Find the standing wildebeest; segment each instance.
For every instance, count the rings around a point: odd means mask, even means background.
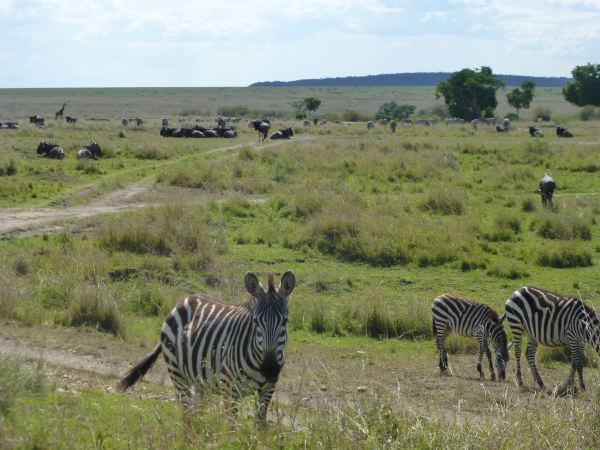
[[[372,121],[368,121],[367,124],[367,128],[370,129],[374,128],[374,123]]]
[[[37,154],[48,158],[57,159],[64,159],[64,151],[61,147],[56,144],[50,144],[43,141],[38,145]]]
[[[584,346],[589,343],[600,356],[600,322],[595,311],[586,305],[578,298],[564,296],[542,289],[528,286],[519,289],[513,293],[506,303],[505,312],[513,336],[515,351],[517,382],[519,386],[523,385],[520,363],[522,338],[524,334],[528,336],[528,342],[525,354],[533,376],[541,391],[547,390],[535,364],[535,354],[539,344],[552,347],[569,346],[572,364],[570,373],[564,387],[572,386],[574,382],[575,371],[579,376],[580,389],[585,390],[583,375]]]
[[[75,123],[77,122],[77,118],[72,117],[70,116],[66,116],[66,122],[69,123]]]
[[[77,159],[98,159],[101,155],[101,151],[100,146],[95,142],[91,142],[93,143],[87,145],[80,149],[77,153]]]
[[[544,133],[542,131],[537,128],[533,126],[530,126],[529,131],[530,136],[533,137],[544,137]]]
[[[59,116],[62,120],[64,112],[64,111],[66,104],[67,103],[63,103],[63,105],[61,109],[55,113],[55,120],[59,119],[58,118]]]
[[[271,135],[270,139],[289,139],[292,135],[293,137],[293,131],[291,127],[286,128],[288,129],[283,129],[279,130]]]
[[[504,132],[508,132],[511,123],[510,119],[506,118],[504,118],[502,122],[502,127],[504,131]]]
[[[256,119],[250,122],[249,126],[253,126],[255,130],[259,132],[259,139],[258,137],[259,142],[266,140],[271,125],[269,119]]]
[[[136,117],[135,122],[136,120],[136,126],[140,127],[144,126],[144,122],[142,118]]]
[[[227,126],[227,124],[226,122],[223,118],[219,116],[216,120],[217,124],[217,126],[223,128]]]
[[[396,133],[395,132],[397,126],[397,123],[393,120],[389,122],[389,127],[392,133]]]
[[[542,202],[543,207],[548,207],[553,208],[552,199],[554,191],[556,187],[555,181],[552,176],[548,173],[544,173],[544,175],[541,179],[539,185]]]
[[[563,137],[568,138],[573,137],[573,134],[567,129],[559,126],[559,127],[556,128],[556,133],[558,137]]]
[[[282,276],[279,288],[274,286],[273,275],[269,275],[266,290],[261,284],[255,274],[248,272],[245,276],[244,285],[251,296],[250,301],[235,305],[230,305],[206,294],[190,295],[175,306],[163,323],[159,342],[150,353],[128,372],[118,385],[118,390],[123,391],[130,387],[150,369],[162,351],[172,381],[177,390],[178,398],[184,409],[184,413],[188,413],[195,396],[201,396],[212,389],[220,389],[236,400],[249,391],[258,394],[257,422],[265,423],[268,406],[275,391],[275,387],[285,360],[284,352],[288,335],[288,298],[294,289],[296,282],[293,272],[289,271]]]
[[[129,122],[130,121],[126,118],[122,118],[121,122],[122,126],[128,126]]]
[[[445,339],[453,332],[464,336],[475,337],[479,344],[479,355],[477,369],[481,378],[485,377],[481,366],[483,354],[487,355],[492,381],[496,378],[492,361],[492,356],[488,344],[490,337],[494,345],[496,356],[496,364],[499,379],[503,380],[505,376],[505,371],[509,358],[507,340],[507,336],[503,328],[504,315],[500,316],[488,305],[451,294],[444,294],[435,298],[432,304],[432,319],[433,331],[439,353],[439,367],[443,374],[448,368],[448,361],[445,346]]]
[[[311,122],[308,120],[304,120],[303,125],[305,127],[309,127],[311,126]]]

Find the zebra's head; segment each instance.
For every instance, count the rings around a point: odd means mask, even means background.
[[[502,314],[491,331],[491,335],[496,353],[496,365],[499,380],[504,380],[506,376],[506,367],[509,361],[509,350],[513,343],[508,344],[508,338],[503,326],[503,322],[507,314]]]
[[[584,304],[584,316],[583,323],[585,331],[585,337],[588,343],[594,348],[596,352],[600,355],[600,320],[597,315],[595,311],[590,307]]]
[[[288,321],[288,298],[295,286],[295,277],[292,271],[288,271],[282,277],[279,287],[275,288],[272,275],[269,275],[267,289],[262,286],[255,274],[248,272],[245,277],[245,287],[252,296],[250,304],[254,331],[253,335],[252,352],[261,373],[269,383],[275,383],[283,366],[285,358],[284,349],[287,341]]]

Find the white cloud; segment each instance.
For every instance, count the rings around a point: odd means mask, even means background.
[[[441,11],[428,11],[420,20],[425,22],[432,21],[447,21],[447,16],[445,12]]]

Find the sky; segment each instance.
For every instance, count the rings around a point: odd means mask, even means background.
[[[467,67],[491,66],[493,73],[542,76],[568,76],[576,65],[600,62],[600,0],[200,0],[0,0],[0,88],[25,87],[196,86],[246,86],[254,82],[409,72],[452,72]]]

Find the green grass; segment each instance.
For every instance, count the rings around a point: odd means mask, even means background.
[[[536,100],[550,107],[577,135],[571,140],[559,140],[548,123],[544,140],[531,139],[522,120],[507,134],[465,126],[399,127],[394,135],[379,125],[369,132],[364,123],[334,124],[303,129],[298,122],[276,117],[276,129],[290,122],[298,132],[290,142],[257,144],[255,132],[240,124],[238,140],[164,139],[157,135],[161,117],[184,111],[208,112],[208,96],[218,96],[218,105],[285,112],[289,102],[308,92],[324,100],[321,113],[338,114],[350,108],[369,115],[371,106],[410,94],[420,110],[435,106],[428,89],[286,90],[155,89],[0,91],[0,98],[22,95],[16,115],[39,108],[63,94],[78,115],[110,116],[111,122],[79,122],[75,128],[52,120],[44,131],[25,125],[18,131],[3,130],[0,157],[0,207],[84,206],[133,185],[146,187],[140,201],[154,206],[62,223],[63,232],[0,239],[0,317],[13,332],[18,323],[24,340],[57,347],[82,346],[87,353],[135,362],[157,341],[163,316],[189,292],[206,292],[234,303],[244,298],[243,275],[250,269],[265,279],[267,273],[293,269],[299,282],[290,300],[290,340],[281,390],[287,397],[273,409],[268,430],[254,430],[252,401],[248,400],[239,419],[224,415],[218,398],[204,404],[192,431],[192,444],[183,438],[180,412],[171,400],[173,390],[142,384],[126,397],[96,386],[114,384],[105,380],[76,391],[16,386],[0,426],[0,447],[103,447],[192,447],[198,443],[230,448],[311,447],[543,447],[549,442],[565,447],[598,447],[598,376],[586,368],[587,393],[572,399],[541,398],[508,384],[481,382],[476,376],[474,339],[453,337],[448,341],[454,377],[439,378],[431,328],[431,300],[445,291],[484,301],[500,312],[510,293],[526,284],[580,297],[598,308],[600,288],[598,274],[600,195],[593,152],[599,144],[600,121],[578,121],[553,91],[542,90]],[[554,385],[565,380],[569,367],[563,356],[540,352],[542,376]],[[543,209],[536,190],[540,176],[549,170],[558,182],[553,211]],[[35,156],[35,145],[42,139],[59,142],[68,153],[64,161],[50,161]],[[107,155],[98,161],[76,161],[74,151],[94,138]],[[0,380],[30,379],[30,367],[11,369],[0,365]],[[146,128],[121,128],[118,118],[148,114]]]

